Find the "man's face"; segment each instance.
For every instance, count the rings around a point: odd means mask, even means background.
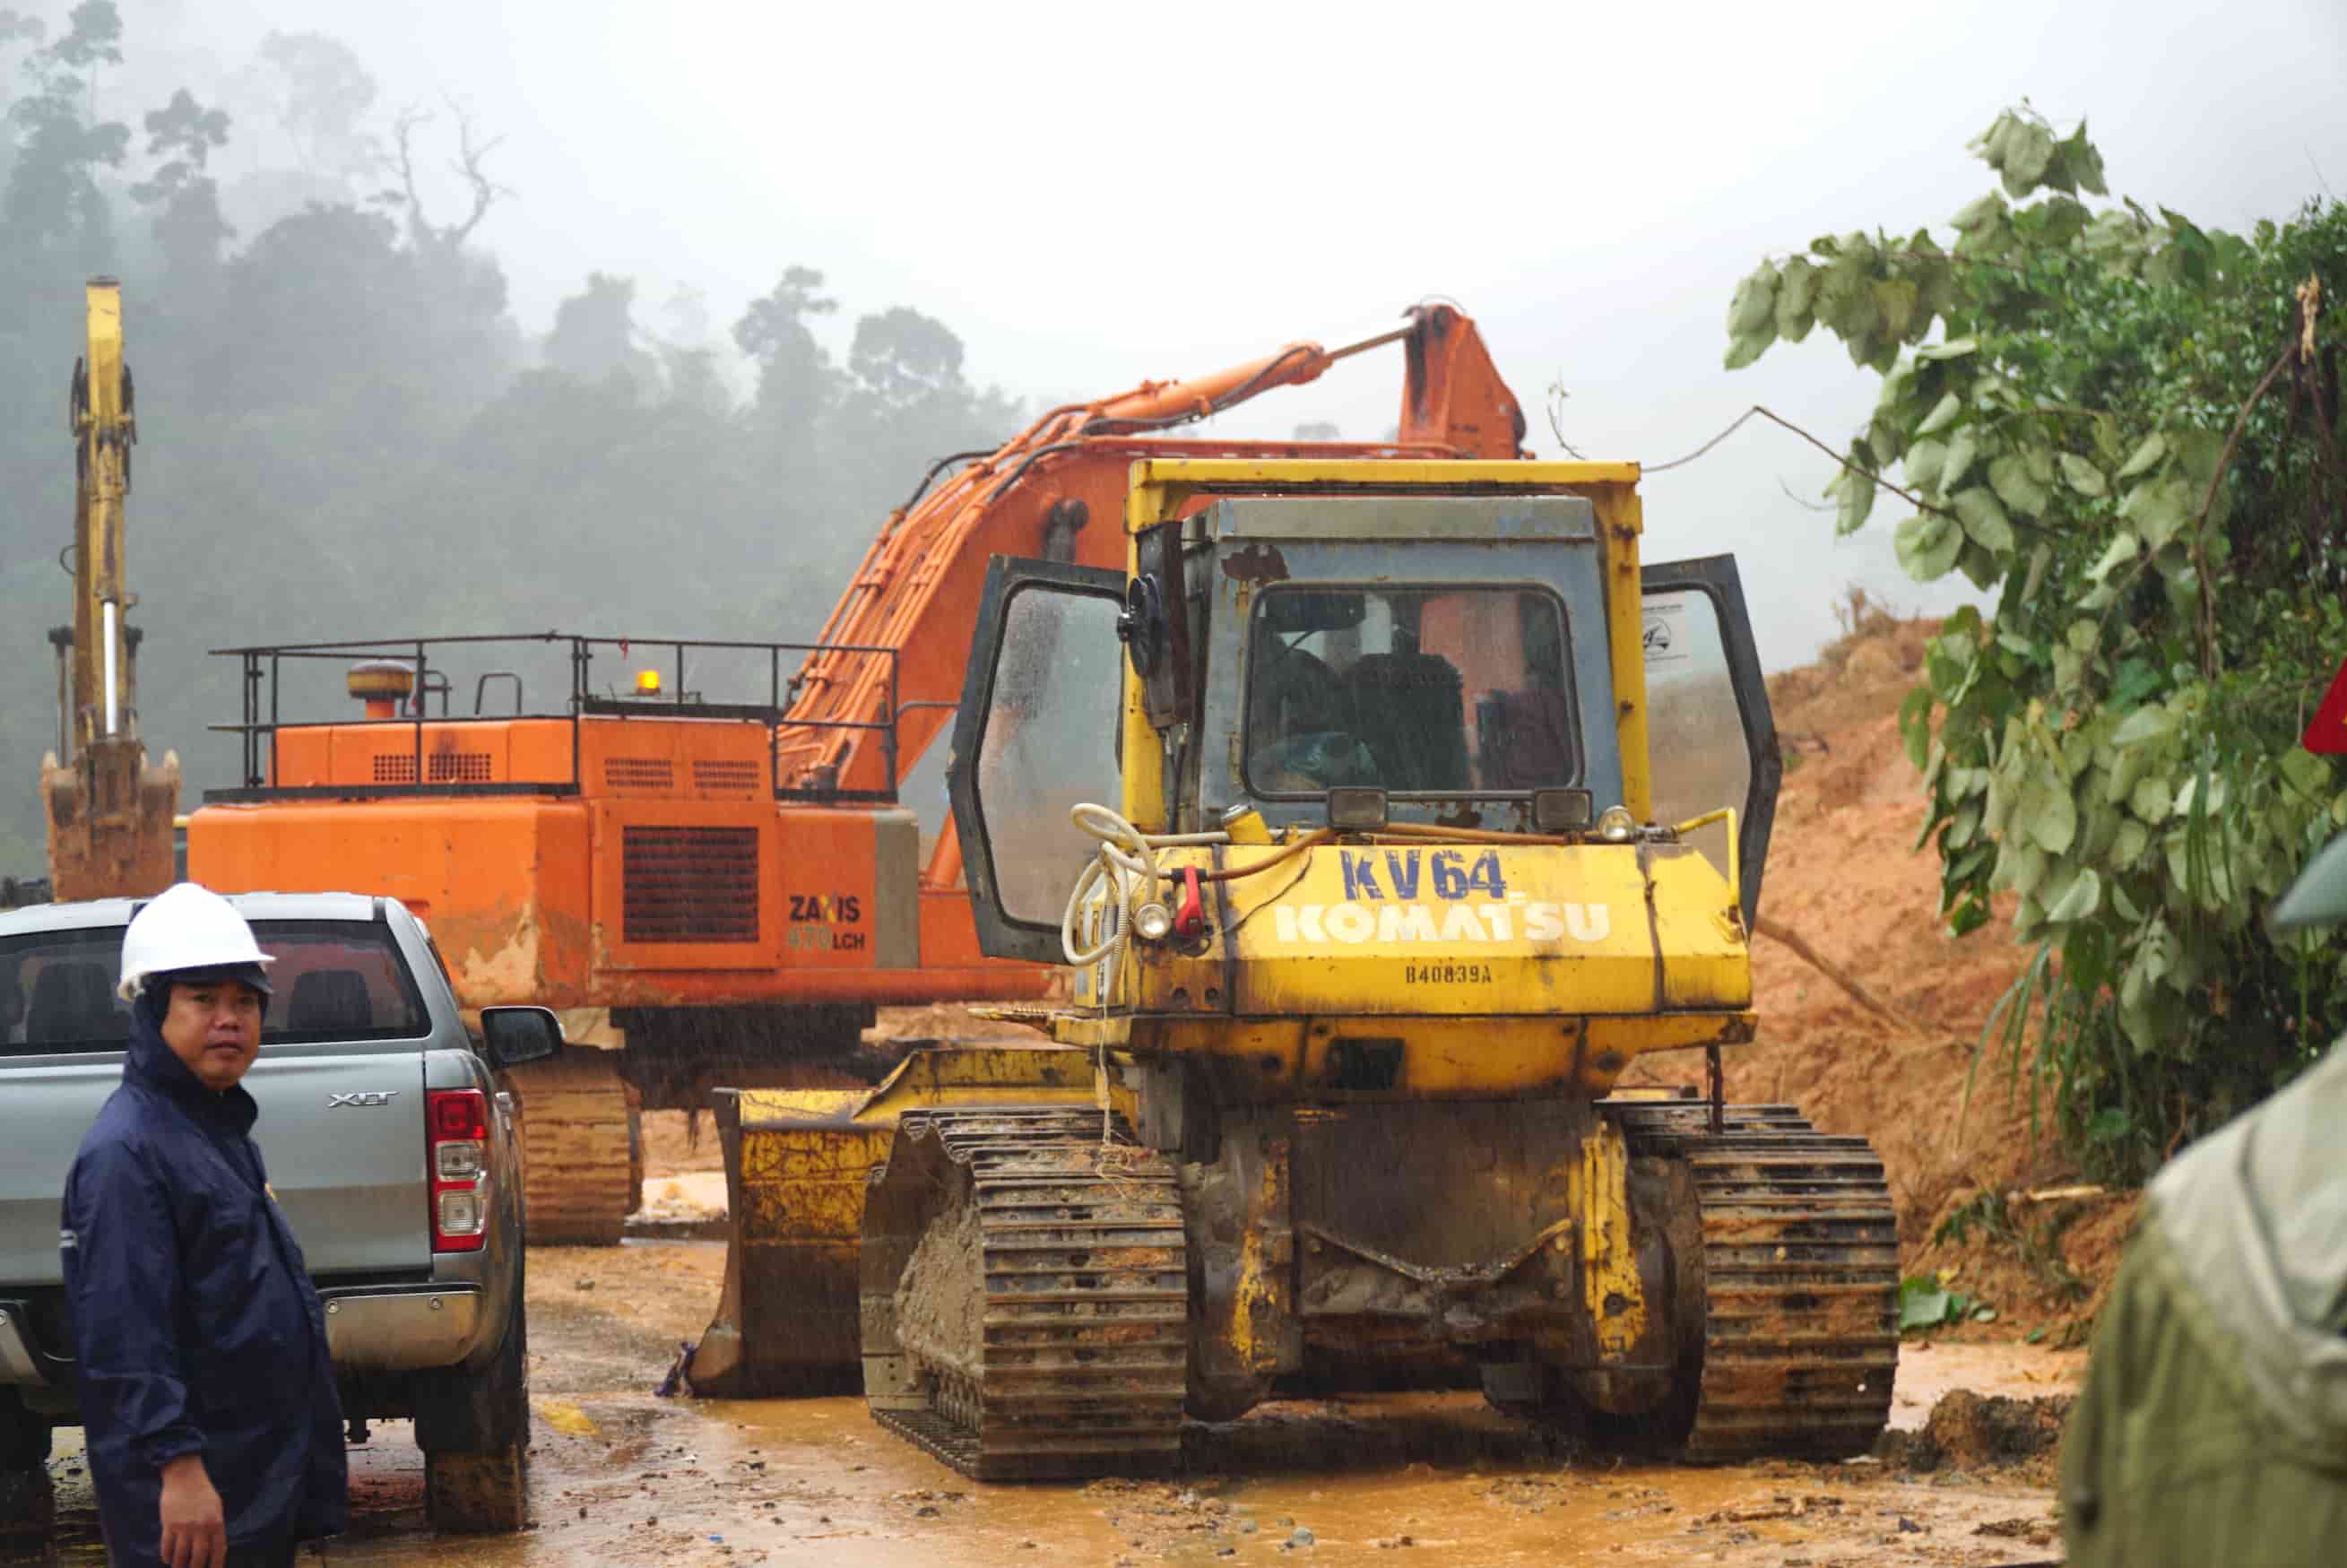
[[[262,999],[260,994],[239,980],[205,981],[174,985],[160,1030],[164,1041],[206,1088],[218,1091],[236,1085],[257,1056],[261,1030]]]

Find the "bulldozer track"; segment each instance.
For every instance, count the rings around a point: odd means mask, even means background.
[[[1722,1132],[1710,1132],[1708,1107],[1696,1102],[1606,1106],[1624,1129],[1633,1153],[1683,1161],[1694,1177],[1700,1210],[1706,1287],[1701,1371],[1683,1453],[1690,1462],[1731,1462],[1760,1457],[1840,1458],[1869,1450],[1888,1422],[1897,1357],[1898,1252],[1895,1214],[1879,1158],[1863,1137],[1820,1134],[1789,1105],[1727,1107]]]
[[[1052,1108],[907,1115],[898,1138],[933,1136],[970,1176],[964,1201],[977,1204],[983,1281],[982,1327],[973,1372],[924,1368],[930,1404],[924,1409],[873,1409],[876,1421],[968,1476],[982,1481],[1073,1478],[1162,1471],[1179,1459],[1187,1358],[1187,1266],[1181,1198],[1169,1161],[1134,1146],[1120,1122],[1104,1143],[1098,1112]]]

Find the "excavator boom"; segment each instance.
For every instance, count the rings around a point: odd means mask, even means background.
[[[1145,457],[1319,458],[1515,458],[1522,456],[1525,420],[1471,319],[1447,304],[1412,309],[1407,325],[1330,350],[1307,341],[1204,377],[1143,384],[1104,399],[1051,408],[994,452],[942,459],[881,528],[817,641],[828,650],[882,647],[899,651],[892,669],[851,652],[815,652],[800,668],[779,758],[784,777],[871,790],[890,784],[876,730],[835,726],[897,723],[897,756],[907,769],[938,733],[961,690],[965,629],[975,625],[981,563],[992,554],[1025,554],[1121,570],[1124,559],[1120,515],[1130,463]],[[1396,342],[1404,344],[1408,366],[1394,440],[1374,443],[1179,439],[1176,427],[1226,412],[1273,388],[1311,383],[1338,362]],[[958,887],[959,859],[949,825],[941,835],[925,885]]]
[[[77,507],[74,536],[75,621],[48,634],[58,656],[59,749],[43,759],[43,794],[48,820],[52,888],[59,899],[159,893],[174,877],[172,827],[179,782],[176,754],[151,767],[138,734],[135,670],[139,634],[126,620],[136,599],[126,590],[124,505],[130,487],[130,448],[137,437],[132,381],[124,359],[120,285],[111,278],[97,278],[87,288],[87,351],[76,368],[68,406],[77,449]]]

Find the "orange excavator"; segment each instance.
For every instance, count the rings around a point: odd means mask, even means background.
[[[1143,384],[1111,399],[1052,408],[998,450],[942,458],[883,526],[814,644],[754,643],[542,633],[524,637],[362,640],[220,651],[242,661],[244,702],[242,784],[211,793],[189,826],[189,875],[216,889],[355,890],[400,898],[425,921],[467,1007],[522,1003],[608,1011],[610,1028],[552,1062],[518,1071],[533,1241],[614,1242],[641,1187],[633,1109],[702,1107],[712,1087],[804,1084],[810,1064],[851,1062],[876,1006],[1040,998],[1053,971],[981,957],[943,785],[945,734],[962,686],[989,556],[1023,555],[1122,569],[1128,469],[1143,457],[1516,458],[1526,424],[1470,319],[1447,305],[1424,305],[1393,331],[1332,350],[1306,342],[1202,379]],[[1309,383],[1345,358],[1393,343],[1404,347],[1408,370],[1396,439],[1377,444],[1248,441],[1172,434],[1274,388]],[[286,718],[321,668],[338,671],[364,716]],[[561,694],[532,712],[527,694],[533,659],[538,689]]]

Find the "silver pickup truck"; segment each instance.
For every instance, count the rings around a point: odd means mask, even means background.
[[[345,1413],[354,1421],[410,1417],[426,1461],[427,1509],[436,1528],[497,1532],[524,1525],[528,1405],[521,1181],[510,1098],[497,1090],[494,1071],[552,1054],[562,1043],[554,1015],[537,1008],[486,1009],[476,1042],[426,930],[398,901],[354,895],[232,895],[276,965],[261,1052],[243,1082],[261,1107],[254,1134],[322,1296]],[[22,1529],[46,1516],[52,1428],[78,1424],[71,1331],[65,1311],[58,1239],[62,1191],[81,1137],[120,1077],[128,1012],[113,994],[123,933],[138,902],[117,899],[34,907],[0,914],[0,1522]]]

